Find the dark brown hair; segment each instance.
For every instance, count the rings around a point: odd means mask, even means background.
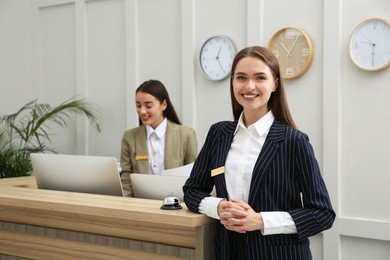
[[[163,112],[164,117],[165,117],[169,120],[177,124],[181,124],[174,107],[171,101],[167,90],[163,84],[163,83],[157,80],[149,80],[144,82],[137,88],[135,93],[142,92],[147,93],[153,96],[159,100],[160,104],[162,104],[165,100],[167,104],[166,108]],[[139,119],[139,125],[143,124],[142,123],[141,119]]]
[[[296,128],[296,126],[289,109],[283,84],[283,81],[280,76],[280,70],[278,61],[274,55],[269,49],[259,46],[251,46],[243,49],[237,53],[233,61],[232,65],[230,81],[230,88],[232,108],[234,119],[238,120],[243,110],[243,108],[237,101],[234,95],[233,86],[232,82],[233,82],[234,75],[237,64],[240,60],[246,57],[253,57],[261,60],[269,67],[276,84],[276,90],[272,93],[268,102],[268,108],[274,113],[275,119],[281,122],[294,128]]]

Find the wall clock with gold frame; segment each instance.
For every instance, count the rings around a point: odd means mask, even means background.
[[[268,48],[274,53],[278,60],[280,65],[281,75],[283,79],[292,79],[297,78],[305,74],[310,67],[312,63],[314,52],[312,42],[308,34],[303,30],[299,28],[295,27],[286,27],[281,29],[274,34],[270,40],[268,44]]]
[[[376,71],[384,69],[390,66],[390,21],[379,18],[372,18],[364,21],[357,25],[350,38],[349,45],[349,50],[350,56],[354,64],[360,68],[367,71]]]

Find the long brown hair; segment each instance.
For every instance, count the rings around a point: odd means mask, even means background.
[[[181,123],[178,117],[174,107],[171,101],[167,90],[163,84],[163,83],[157,80],[149,80],[144,82],[137,88],[135,93],[142,92],[147,93],[153,96],[159,100],[160,104],[162,104],[165,100],[167,104],[166,108],[163,112],[164,117],[173,122],[181,125]],[[142,125],[142,121],[139,117],[139,125]]]
[[[232,108],[234,119],[238,120],[243,110],[243,108],[237,101],[234,95],[233,86],[233,80],[237,63],[242,59],[246,57],[253,57],[262,60],[270,69],[276,84],[276,90],[272,93],[268,102],[268,107],[272,112],[275,117],[275,119],[281,122],[294,128],[296,128],[296,125],[291,115],[288,105],[284,88],[283,81],[280,76],[280,69],[278,61],[272,52],[268,49],[264,47],[258,46],[251,46],[243,49],[237,53],[233,61],[232,65],[230,81],[230,88]]]

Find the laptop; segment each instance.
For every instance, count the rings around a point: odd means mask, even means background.
[[[32,153],[30,157],[32,164],[33,170],[32,174],[35,178],[39,189],[44,189],[65,191],[97,194],[119,196],[123,196],[122,186],[116,159],[111,157],[76,155],[56,154]]]
[[[187,165],[176,168],[163,171],[161,175],[144,174],[136,173],[131,173],[130,178],[135,198],[140,198],[162,200],[168,196],[176,196],[182,203],[184,195],[182,188],[188,178],[192,168],[193,163]]]

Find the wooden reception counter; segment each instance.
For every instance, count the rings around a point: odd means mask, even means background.
[[[161,210],[162,201],[89,194],[46,190],[37,189],[34,177],[18,177],[7,179],[0,179],[0,259],[5,259],[9,256],[32,259],[180,259],[214,259],[213,250],[214,220],[203,215],[190,212],[182,202],[183,210]]]

